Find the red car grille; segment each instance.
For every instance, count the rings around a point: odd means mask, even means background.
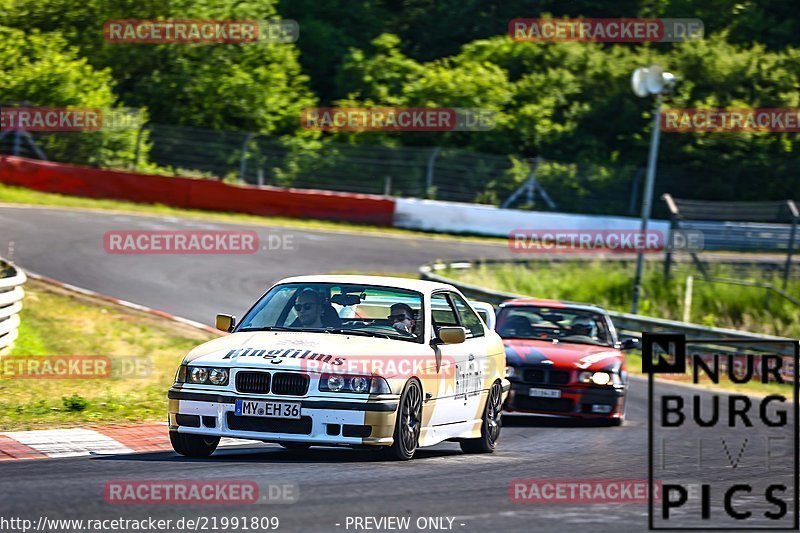
[[[530,368],[523,371],[523,379],[526,383],[537,384],[562,385],[566,385],[570,383],[571,374],[569,371],[555,370],[547,370],[539,368]]]
[[[574,406],[573,400],[568,398],[539,398],[519,397],[515,399],[514,407],[525,410],[536,411],[541,411],[563,413],[568,413],[573,412]]]

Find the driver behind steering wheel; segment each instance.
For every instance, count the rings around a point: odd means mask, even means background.
[[[416,322],[412,308],[408,304],[402,303],[396,303],[390,307],[390,315],[387,317],[392,324],[392,325],[398,332],[410,335],[415,335],[414,328]]]
[[[592,338],[596,338],[596,327],[594,322],[591,318],[584,316],[579,316],[574,319],[570,327],[570,334],[577,336],[584,336]]]

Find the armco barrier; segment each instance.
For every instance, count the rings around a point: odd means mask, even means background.
[[[628,217],[533,211],[528,211],[513,209],[503,209],[490,205],[472,204],[408,198],[396,198],[395,226],[405,228],[440,232],[477,234],[507,237],[515,230],[562,230],[583,231],[606,230],[620,231],[639,230],[642,221],[638,218]],[[651,220],[649,228],[666,234],[669,230],[669,222],[660,220]]]
[[[759,334],[723,328],[709,327],[695,324],[611,311],[609,314],[616,328],[623,336],[628,337],[640,338],[643,332],[652,333],[665,332],[682,333],[689,337],[707,340],[712,344],[713,340],[724,339],[735,339],[753,341],[752,346],[769,350],[775,347],[767,344],[758,346],[758,341],[773,341],[777,340],[797,342],[796,339]],[[496,305],[506,300],[516,298],[530,298],[532,295],[523,295],[498,291],[460,282],[436,273],[449,268],[471,268],[474,264],[470,261],[457,262],[428,264],[420,267],[419,272],[421,278],[450,284],[456,287],[468,297],[489,302]],[[494,261],[495,264],[503,261]]]
[[[207,210],[237,212],[258,215],[337,220],[391,226],[394,219],[394,200],[380,196],[313,190],[287,189],[226,184],[213,180],[158,176],[100,169],[0,155],[0,182],[41,191],[84,197],[124,200],[145,203],[157,203],[175,207]]]
[[[27,280],[25,273],[13,265],[0,260],[0,352],[7,348],[17,338],[20,321],[18,314],[22,308],[24,293],[22,286]]]

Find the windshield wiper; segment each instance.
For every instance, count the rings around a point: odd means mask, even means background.
[[[244,332],[257,331],[303,331],[299,329],[283,326],[265,326],[263,327],[246,328],[242,328],[238,331]]]
[[[349,329],[339,328],[326,328],[323,330],[327,333],[348,334],[362,336],[375,337],[379,337],[388,339],[392,339],[393,337],[385,333],[372,332],[364,330]]]
[[[612,345],[604,343],[601,341],[590,341],[570,340],[569,337],[566,337],[559,339],[559,343],[575,344],[588,345],[595,346],[612,347]]]

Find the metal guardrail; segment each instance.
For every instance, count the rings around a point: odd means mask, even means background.
[[[12,264],[0,260],[0,351],[7,348],[17,338],[20,321],[19,314],[22,308],[24,293],[22,286],[27,280],[25,273]]]
[[[732,339],[752,341],[751,349],[775,350],[774,346],[767,344],[759,346],[758,341],[789,341],[796,342],[796,339],[746,332],[731,329],[712,327],[678,321],[644,316],[636,314],[608,311],[618,333],[625,337],[641,338],[641,333],[657,333],[661,332],[682,333],[691,338],[711,341],[703,344],[713,344],[713,340]],[[453,285],[468,297],[489,302],[496,305],[506,300],[516,298],[529,298],[533,296],[498,291],[460,282],[440,275],[437,271],[456,268],[470,268],[474,265],[470,260],[446,263],[434,263],[421,266],[419,272],[421,278]]]

